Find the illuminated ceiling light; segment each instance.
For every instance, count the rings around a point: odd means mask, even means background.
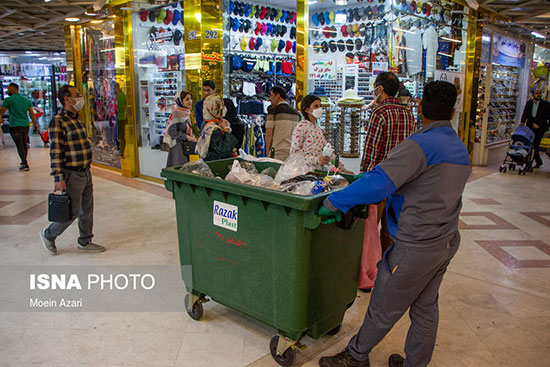
[[[84,14],[88,16],[99,16],[100,14],[96,12],[90,11],[85,11],[85,13]]]
[[[335,0],[335,4],[339,6],[342,6],[347,5],[348,1],[347,3],[347,0]]]
[[[538,38],[546,39],[544,38],[547,38],[543,35],[534,31],[532,31],[531,34],[532,35]]]
[[[94,24],[99,24],[103,22],[102,20],[92,20],[91,23]]]
[[[26,54],[31,54],[34,52],[30,51],[25,51]]]
[[[70,22],[76,22],[80,21],[80,18],[76,17],[69,17],[65,18],[65,21]]]

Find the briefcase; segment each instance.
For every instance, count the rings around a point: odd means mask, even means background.
[[[48,197],[48,220],[52,222],[69,222],[72,218],[72,210],[70,198],[65,192],[61,195],[53,193],[50,193]]]

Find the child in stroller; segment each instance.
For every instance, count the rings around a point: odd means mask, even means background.
[[[516,166],[520,166],[517,173],[520,175],[533,171],[532,163],[533,161],[533,144],[535,135],[529,127],[525,126],[518,126],[511,135],[512,142],[509,146],[510,149],[507,152],[504,160],[498,171],[506,173],[507,169],[515,170]]]

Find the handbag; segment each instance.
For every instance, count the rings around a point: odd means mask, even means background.
[[[188,141],[184,141],[183,144],[183,154],[187,156],[192,154],[196,154],[195,151],[197,143],[195,142]]]
[[[48,197],[48,220],[51,222],[69,222],[72,218],[72,210],[70,197],[64,191],[61,195],[53,193],[50,193]]]

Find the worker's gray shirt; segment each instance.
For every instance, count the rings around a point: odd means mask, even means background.
[[[389,232],[393,239],[408,246],[420,246],[449,241],[458,231],[458,219],[462,203],[462,194],[471,170],[468,151],[457,135],[449,121],[437,121],[428,125],[402,142],[390,152],[389,156],[372,170],[344,190],[331,194],[324,204],[330,209],[338,209],[344,212],[359,204],[374,204],[388,197],[386,212]]]

